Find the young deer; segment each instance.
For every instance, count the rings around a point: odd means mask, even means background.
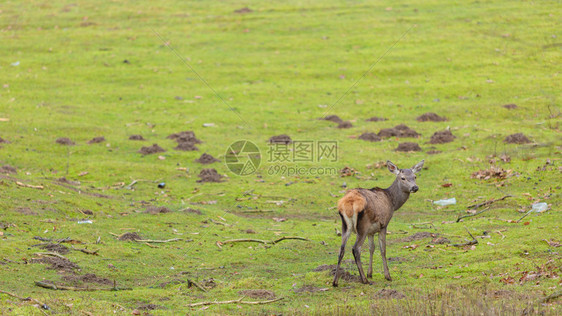
[[[346,243],[353,230],[357,235],[357,239],[352,249],[353,254],[363,283],[368,284],[362,266],[360,258],[361,248],[367,236],[369,240],[370,259],[367,277],[372,278],[372,270],[373,254],[375,249],[374,234],[378,233],[379,244],[384,270],[385,279],[392,281],[388,268],[386,257],[386,239],[387,227],[395,211],[399,209],[408,199],[411,192],[417,192],[419,188],[416,184],[416,175],[422,168],[424,161],[423,160],[410,169],[400,169],[391,162],[387,161],[388,170],[395,174],[396,178],[392,185],[386,189],[376,187],[372,189],[353,189],[348,191],[343,198],[338,201],[338,208],[342,223],[342,241],[333,286],[338,286],[339,268],[344,255]]]

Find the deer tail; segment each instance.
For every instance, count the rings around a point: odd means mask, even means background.
[[[366,205],[366,200],[358,191],[352,190],[345,195],[338,203],[338,210],[342,218],[345,230],[350,229],[357,234],[357,224],[358,214],[364,210]]]

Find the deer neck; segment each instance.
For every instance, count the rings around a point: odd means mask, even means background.
[[[389,187],[385,190],[390,198],[393,207],[393,211],[395,211],[399,209],[408,199],[410,194],[409,192],[405,192],[401,190],[399,184],[398,179],[396,179],[390,187]]]

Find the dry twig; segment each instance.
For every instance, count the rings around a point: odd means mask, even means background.
[[[503,200],[509,197],[513,197],[513,195],[506,195],[501,198],[495,199],[494,199],[468,206],[467,209],[471,209],[478,208],[480,207],[489,205],[498,201],[499,201]]]
[[[489,210],[491,208],[487,207],[489,208],[486,208],[481,211],[477,212],[473,214],[469,214],[460,216],[457,218],[456,222],[458,222],[462,219],[464,218],[471,217],[478,215],[485,212]]]
[[[267,241],[269,240],[251,239],[236,239],[228,240],[221,242],[217,242],[218,246],[223,245],[228,243],[247,242],[255,242],[265,244],[276,244],[284,240],[288,240],[292,239],[297,240],[303,240],[308,241],[308,239],[303,237],[293,236],[284,236],[280,238],[275,240]]]
[[[44,288],[55,290],[60,290],[81,291],[113,291],[128,290],[132,290],[132,288],[118,288],[114,286],[115,287],[107,288],[102,288],[76,287],[68,286],[56,285],[54,284],[41,281],[35,281],[35,285]]]
[[[186,305],[188,307],[193,307],[209,305],[231,304],[245,304],[256,305],[272,303],[284,299],[283,297],[278,298],[270,300],[260,301],[241,301],[245,298],[243,297],[239,298],[241,299],[226,301],[211,301],[195,303]]]
[[[464,243],[458,244],[452,244],[452,246],[457,247],[463,247],[469,245],[474,245],[478,244],[478,240],[472,235],[468,229],[468,228],[465,227],[466,230],[472,239],[473,240]]]
[[[187,279],[188,283],[188,286],[194,285],[198,288],[204,292],[208,292],[207,291],[203,286],[196,282],[190,279]]]

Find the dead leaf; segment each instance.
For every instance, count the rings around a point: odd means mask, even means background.
[[[509,276],[506,277],[501,279],[500,278],[500,282],[503,282],[505,284],[513,284],[515,283],[515,279]]]
[[[402,248],[407,249],[411,249],[411,250],[415,249],[419,247],[419,245],[415,244],[411,244],[413,245],[407,245],[402,247]]]
[[[451,187],[452,185],[452,183],[445,183],[440,186],[444,187]]]

